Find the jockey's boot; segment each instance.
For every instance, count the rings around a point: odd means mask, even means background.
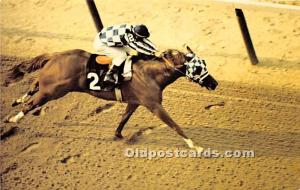
[[[111,69],[108,70],[104,78],[103,82],[104,88],[103,90],[106,91],[112,91],[114,88],[117,81],[116,81],[117,76],[116,76],[118,73],[118,67],[114,65],[113,65]]]

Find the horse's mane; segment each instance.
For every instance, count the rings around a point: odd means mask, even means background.
[[[178,50],[174,49],[168,49],[164,51],[158,56],[150,55],[152,56],[139,54],[137,55],[132,57],[132,60],[135,66],[140,69],[146,71],[163,71],[166,69],[170,69],[170,64],[175,64],[175,62],[182,62],[183,63],[182,59],[184,59],[183,56],[186,55],[182,52]],[[169,60],[169,64],[168,62]]]
[[[176,49],[168,49],[164,51],[158,56],[152,55],[137,54],[139,55],[132,56],[132,60],[133,62],[137,62],[139,60],[143,60],[145,61],[150,60],[157,61],[161,61],[164,59],[162,58],[166,56],[172,57],[172,52],[177,52],[182,53],[182,52]],[[165,57],[167,58],[169,57]]]

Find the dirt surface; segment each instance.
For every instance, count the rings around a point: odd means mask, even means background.
[[[178,80],[165,90],[163,104],[168,112],[194,142],[198,145],[223,152],[227,150],[253,150],[256,157],[248,158],[129,158],[124,155],[125,149],[172,150],[177,149],[188,150],[181,138],[143,107],[138,108],[125,127],[123,134],[124,140],[114,140],[113,135],[126,105],[120,103],[104,101],[85,94],[71,93],[60,99],[47,103],[44,112],[41,116],[37,116],[32,112],[17,124],[5,124],[1,122],[1,189],[8,189],[300,189],[300,183],[300,61],[300,49],[299,42],[300,28],[299,15],[292,13],[266,9],[252,10],[244,10],[251,28],[259,28],[251,33],[261,61],[257,66],[250,65],[243,44],[231,7],[213,3],[191,0],[184,3],[180,1],[150,1],[146,4],[137,4],[135,0],[126,1],[122,0],[111,9],[112,3],[108,1],[96,4],[101,10],[101,16],[105,25],[122,22],[145,23],[152,28],[152,39],[162,49],[169,47],[182,49],[185,43],[191,44],[197,53],[202,55],[207,61],[210,72],[218,79],[219,85],[217,91],[211,92],[182,78]],[[22,80],[5,87],[3,82],[9,68],[24,60],[42,53],[75,48],[85,49],[91,51],[91,42],[96,32],[84,1],[27,1],[1,1],[1,104],[1,120],[8,115],[17,113],[22,106],[11,107],[12,101],[25,93],[38,72],[27,75]],[[149,12],[150,7],[155,11]]]
[[[29,189],[33,188],[44,189],[54,189],[59,188],[74,189],[174,189],[174,185],[178,189],[221,189],[225,188],[236,189],[256,189],[260,188],[269,189],[296,189],[299,185],[299,177],[300,133],[299,129],[300,95],[299,91],[280,88],[257,87],[244,84],[220,81],[220,87],[216,92],[210,93],[183,79],[166,89],[164,105],[173,118],[182,126],[184,131],[199,145],[221,151],[230,150],[255,150],[255,158],[129,158],[124,155],[125,148],[136,148],[153,150],[180,149],[186,149],[185,145],[181,139],[171,130],[144,108],[139,108],[127,125],[124,131],[125,139],[121,141],[113,141],[113,134],[122,113],[125,108],[124,104],[104,101],[84,94],[72,93],[61,99],[47,103],[46,116],[36,116],[30,115],[18,124],[4,124],[4,131],[17,126],[16,130],[1,142],[1,170],[3,177],[2,185],[3,189]],[[25,79],[8,87],[1,87],[2,94],[1,107],[2,105],[1,119],[13,110],[18,110],[21,108],[11,109],[10,104],[13,96],[22,95],[31,80],[32,76],[27,76]],[[150,127],[154,128],[146,134],[139,136],[137,141],[133,144],[129,144],[125,141],[138,131]],[[224,102],[224,106],[215,106],[205,109],[209,104]],[[1,63],[15,63],[8,59]]]

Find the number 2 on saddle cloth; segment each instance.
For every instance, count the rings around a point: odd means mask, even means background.
[[[104,88],[103,84],[103,80],[107,71],[108,71],[110,63],[111,65],[112,59],[112,58],[105,56],[100,56],[97,54],[92,54],[89,59],[87,64],[86,73],[87,84],[86,87],[87,89],[96,91],[100,91]],[[118,78],[118,82],[117,86],[122,80],[122,75],[119,74]],[[123,70],[124,65],[123,63],[120,67],[120,70]]]

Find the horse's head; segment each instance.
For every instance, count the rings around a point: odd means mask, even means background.
[[[182,72],[182,74],[194,82],[198,83],[200,86],[205,87],[209,90],[215,90],[218,84],[218,83],[209,73],[207,69],[205,61],[200,59],[191,49],[187,46],[188,53],[187,54],[180,52],[181,51],[171,49],[166,51],[161,55],[173,64],[175,69]]]

